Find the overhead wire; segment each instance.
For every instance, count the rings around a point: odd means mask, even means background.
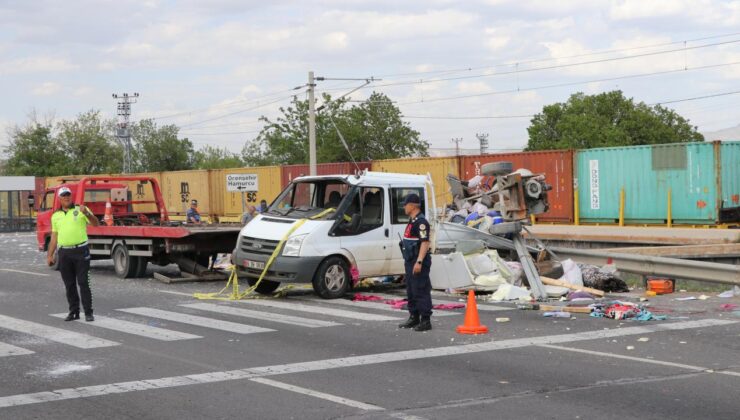
[[[375,84],[364,88],[380,88],[385,87],[435,83],[449,81],[474,79],[475,78],[484,78],[549,70],[573,67],[617,61],[626,60],[693,50],[731,44],[739,43],[740,39],[733,40],[695,46],[687,46],[669,50],[657,51],[627,56],[606,58],[595,60],[584,61],[573,63],[558,64],[549,66],[519,69],[518,67],[514,70],[484,74],[468,75],[443,78],[427,79],[421,79]]]
[[[559,57],[548,57],[520,60],[511,61],[504,63],[499,63],[486,66],[476,67],[467,67],[454,69],[438,70],[377,75],[377,77],[388,78],[393,78],[397,76],[411,76],[429,74],[462,72],[469,71],[490,69],[500,67],[506,67],[513,66],[517,64],[526,64],[576,58],[620,52],[660,47],[714,39],[740,35],[740,31],[731,33],[722,34],[697,38],[645,45],[606,50],[591,52]]]

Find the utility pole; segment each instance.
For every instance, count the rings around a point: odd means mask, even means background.
[[[455,143],[456,155],[456,156],[460,156],[459,144],[463,141],[463,138],[452,138],[451,141]]]
[[[120,95],[114,93],[112,96],[115,99],[120,99],[117,104],[118,125],[117,126],[116,135],[124,149],[123,166],[122,173],[130,173],[132,170],[131,166],[132,154],[131,137],[128,125],[131,112],[131,104],[137,102],[136,100],[139,96],[138,92],[131,95],[124,93]]]
[[[309,173],[312,177],[317,175],[316,163],[317,165],[316,154],[316,117],[314,93],[315,88],[314,73],[313,71],[309,71],[308,76],[308,100],[309,104],[308,125],[309,149]]]
[[[487,133],[482,133],[480,134],[476,134],[477,139],[478,138],[480,145],[480,154],[487,154],[488,152],[488,142],[489,134]]]

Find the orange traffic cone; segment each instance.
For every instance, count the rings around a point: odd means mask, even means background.
[[[461,334],[483,334],[489,331],[487,327],[480,324],[475,296],[473,290],[469,290],[464,323],[465,324],[457,326],[456,331]]]
[[[112,226],[113,225],[113,221],[112,208],[110,200],[109,199],[106,203],[104,217],[103,219],[105,224],[108,226]]]

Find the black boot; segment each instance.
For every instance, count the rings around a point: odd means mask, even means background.
[[[420,322],[416,326],[413,331],[421,332],[431,330],[432,328],[430,317],[422,317]]]
[[[405,328],[403,329],[413,328],[420,324],[420,317],[417,313],[417,315],[410,315],[410,316],[407,321],[403,323],[398,325],[399,328]]]
[[[85,321],[90,322],[94,321],[94,317],[92,311],[90,311],[85,313]]]
[[[76,312],[72,311],[74,312],[70,312],[64,320],[65,321],[79,320],[80,318],[79,311]]]

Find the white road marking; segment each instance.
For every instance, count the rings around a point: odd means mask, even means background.
[[[174,291],[158,290],[159,292],[164,293],[178,295],[184,296],[193,297],[193,293],[178,292]]]
[[[340,323],[311,319],[307,318],[278,314],[232,307],[233,306],[220,305],[208,303],[196,303],[192,304],[183,304],[179,306],[219,313],[263,320],[311,328],[334,326],[343,325]]]
[[[133,308],[116,309],[119,311],[177,322],[236,333],[247,334],[265,332],[271,332],[276,330],[238,323],[197,316],[188,314],[143,307]]]
[[[0,343],[0,357],[33,354],[33,351],[1,342]]]
[[[600,357],[607,357],[627,360],[660,365],[679,368],[698,371],[705,371],[710,369],[704,367],[689,365],[670,362],[644,358],[594,351],[583,349],[560,346],[543,344],[538,346],[540,347],[579,353],[592,355]]]
[[[12,318],[4,315],[0,315],[0,328],[7,329],[27,334],[84,349],[115,346],[120,344],[116,342],[98,338],[84,334],[27,321]]]
[[[384,410],[384,408],[374,405],[361,402],[317,391],[280,382],[265,378],[253,378],[251,381],[298,393],[326,400],[351,407],[369,411],[376,410]]]
[[[476,302],[479,310],[484,311],[497,311],[510,310],[515,309],[514,307],[490,305]],[[433,305],[439,304],[460,303],[465,304],[467,301],[451,300],[455,298],[451,296],[448,300],[439,299],[433,295]],[[400,299],[404,299],[407,297],[404,295],[398,295],[383,293],[370,293],[374,296],[378,296],[387,299],[391,299],[396,300]],[[434,315],[439,315],[442,310],[436,310]],[[463,311],[466,308],[462,308]]]
[[[0,268],[0,271],[12,272],[26,274],[38,276],[48,276],[51,274],[26,271],[18,270],[14,269]]]
[[[271,300],[258,300],[249,299],[245,300],[240,300],[236,302],[274,308],[319,314],[368,321],[387,321],[400,320],[401,318],[382,315],[371,314],[365,313],[331,308],[320,306],[307,305],[299,303],[295,300],[291,301],[285,300],[281,301]]]
[[[218,371],[199,374],[89,386],[0,397],[0,408],[55,401],[75,399],[145,390],[150,390],[256,378],[276,375],[301,373],[368,365],[455,355],[468,354],[546,344],[557,344],[667,331],[730,325],[739,322],[726,320],[706,319],[692,321],[600,330],[577,333],[513,339],[443,347],[410,350],[321,360],[226,371]]]
[[[360,308],[367,308],[377,310],[388,311],[403,315],[408,315],[407,311],[402,310],[391,307],[392,306],[381,301],[352,301],[343,299],[339,299],[327,300],[322,300],[325,304],[338,305]],[[433,316],[446,316],[461,315],[461,312],[452,312],[439,310],[435,310]],[[316,299],[300,299],[306,301],[311,301],[316,302],[320,300]]]
[[[712,368],[690,365],[652,359],[630,356],[594,351],[583,349],[552,345],[543,344],[537,346],[540,347],[592,355],[600,357],[607,357],[627,360],[639,362],[680,368],[690,370],[714,373],[740,377],[740,373],[732,371],[717,371]]]
[[[96,315],[94,322],[89,323],[85,323],[85,325],[104,328],[163,341],[174,341],[178,340],[203,338],[200,336],[151,326],[144,324]],[[50,316],[63,319],[68,314],[64,313],[62,314],[51,314]]]

